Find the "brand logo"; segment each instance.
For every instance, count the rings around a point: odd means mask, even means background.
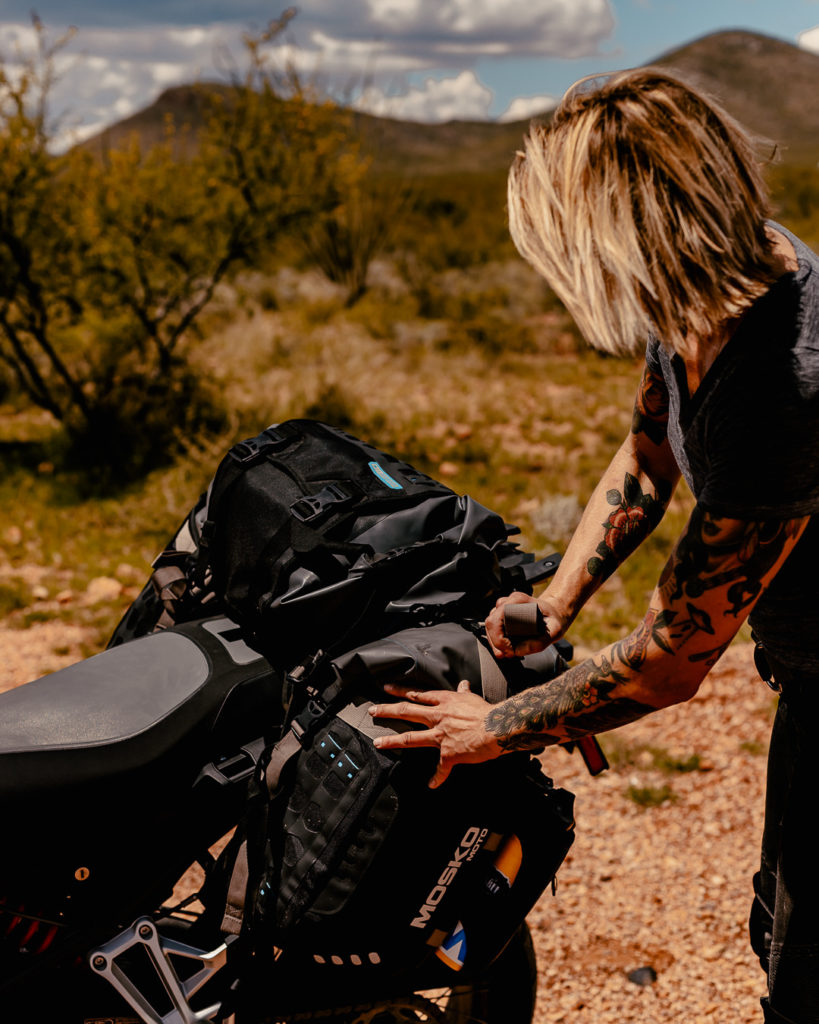
[[[373,474],[383,483],[389,488],[395,490],[403,490],[404,486],[388,473],[380,464],[375,461],[370,461],[368,465]]]
[[[445,896],[447,891],[463,864],[471,860],[477,852],[480,844],[487,835],[487,830],[474,827],[470,827],[465,834],[451,858],[439,877],[437,882],[418,911],[418,915],[411,922],[410,927],[422,928],[426,926],[438,905]]]

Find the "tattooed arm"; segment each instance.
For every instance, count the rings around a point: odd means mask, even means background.
[[[664,706],[690,699],[801,536],[809,518],[780,522],[748,522],[716,517],[697,507],[668,561],[643,620],[629,635],[551,681],[491,706],[466,689],[425,693],[392,686],[387,689],[404,701],[374,708],[374,715],[402,719],[425,725],[426,729],[381,739],[380,747],[440,746],[442,755],[432,785],[440,785],[456,763],[483,761],[509,751],[540,748],[620,726]]]
[[[631,431],[613,459],[593,494],[551,584],[538,600],[552,640],[562,636],[585,602],[657,525],[664,513],[679,477],[679,472],[667,438],[668,396],[664,381],[646,364],[636,398]],[[537,642],[512,645],[503,632],[503,608],[506,603],[532,601],[528,595],[517,594],[501,599],[487,621],[487,635],[497,656],[518,656],[540,649],[544,644]]]

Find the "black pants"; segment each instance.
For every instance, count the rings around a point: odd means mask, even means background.
[[[814,781],[819,763],[819,680],[804,684],[785,684],[774,723],[769,757],[765,819],[760,870],[754,877],[755,898],[750,919],[751,943],[768,977],[768,998],[761,1000],[766,1021],[799,1024],[819,1024],[819,859],[817,855],[817,799]]]

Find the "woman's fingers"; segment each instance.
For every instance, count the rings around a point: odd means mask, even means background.
[[[440,716],[435,713],[433,709],[423,705],[406,702],[398,702],[387,704],[370,706],[369,713],[373,718],[390,719],[397,719],[424,725],[434,725]]]
[[[412,730],[392,735],[376,737],[373,742],[378,749],[404,749],[416,747],[436,747],[440,745],[440,740],[437,734],[432,730]]]
[[[435,773],[429,783],[429,788],[437,788],[444,783],[449,776],[454,766],[454,762],[447,758],[441,756]]]

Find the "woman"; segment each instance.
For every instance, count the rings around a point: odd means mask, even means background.
[[[548,126],[534,126],[509,175],[510,228],[517,247],[560,296],[592,346],[614,353],[634,352],[648,345],[630,433],[597,486],[551,586],[537,599],[552,641],[563,634],[589,597],[659,522],[682,473],[697,504],[659,579],[643,620],[625,637],[550,682],[490,707],[462,685],[458,693],[422,693],[391,687],[400,702],[373,708],[375,715],[408,720],[426,727],[380,741],[383,747],[439,746],[441,761],[431,785],[441,785],[455,764],[491,759],[511,750],[535,749],[615,727],[692,696],[748,615],[765,648],[781,698],[772,740],[765,832],[752,919],[752,943],[768,973],[769,993],[763,1004],[766,1021],[819,1022],[819,888],[812,865],[810,723],[819,704],[819,601],[814,577],[819,559],[819,355],[819,259],[789,232],[769,221],[766,190],[749,141],[727,114],[699,92],[662,71],[644,68],[571,88]],[[515,593],[500,601],[487,622],[487,634],[497,656],[521,655],[537,648],[531,642],[513,648],[503,629],[505,604],[535,600]]]

